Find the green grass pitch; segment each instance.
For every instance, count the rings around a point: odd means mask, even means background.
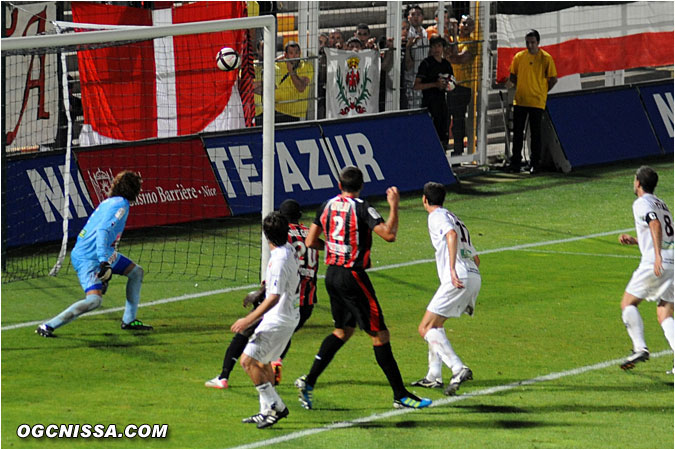
[[[321,340],[332,330],[328,297],[320,279],[319,304],[305,327],[294,336],[278,391],[290,408],[290,416],[270,429],[260,430],[239,421],[258,410],[257,393],[240,366],[233,370],[228,391],[204,388],[204,381],[218,374],[225,350],[231,338],[230,325],[245,312],[240,299],[251,288],[234,284],[148,275],[142,291],[142,303],[182,296],[186,299],[139,308],[139,318],[155,326],[154,333],[132,334],[119,329],[121,310],[83,317],[57,331],[58,339],[42,339],[34,334],[35,325],[13,326],[49,318],[82,296],[74,274],[2,285],[2,428],[0,444],[3,448],[217,448],[240,447],[285,448],[673,448],[673,376],[665,373],[673,367],[673,356],[657,322],[654,303],[642,303],[646,339],[654,358],[629,372],[620,371],[617,360],[629,354],[631,344],[621,320],[619,302],[627,281],[640,260],[637,246],[621,246],[616,238],[621,230],[634,233],[632,178],[639,161],[535,177],[492,174],[468,178],[450,192],[445,205],[464,221],[481,256],[483,282],[474,317],[447,320],[446,329],[454,349],[474,373],[474,380],[464,384],[456,397],[445,397],[440,390],[414,389],[417,394],[431,397],[437,404],[423,411],[393,411],[391,390],[376,363],[369,337],[359,332],[341,350],[316,385],[312,412],[300,408],[292,381],[308,371]],[[427,344],[417,335],[417,326],[438,283],[420,194],[402,198],[399,238],[392,245],[375,238],[371,276],[391,332],[393,349],[406,384],[426,374]],[[163,439],[77,439],[17,438],[21,424],[116,424],[120,430],[129,424],[168,424],[168,436]],[[648,161],[661,175],[656,193],[673,209],[673,162],[668,158]],[[115,278],[100,310],[123,307],[124,281]],[[386,204],[381,196],[370,200],[386,215]],[[203,297],[200,293],[227,287],[233,290]]]

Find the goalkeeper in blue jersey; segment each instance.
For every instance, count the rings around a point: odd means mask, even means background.
[[[54,330],[70,322],[85,313],[94,310],[100,306],[112,274],[124,275],[128,278],[126,290],[127,300],[121,328],[127,330],[152,330],[151,326],[144,324],[136,318],[144,272],[142,268],[123,255],[117,252],[117,247],[128,218],[130,202],[135,201],[140,192],[142,180],[139,174],[131,171],[122,171],[116,175],[107,198],[96,208],[79,234],[74,248],[71,253],[71,261],[77,273],[81,285],[85,293],[85,298],[73,304],[57,316],[37,327],[36,334],[45,337],[55,337]]]

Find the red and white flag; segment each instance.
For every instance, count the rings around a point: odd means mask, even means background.
[[[125,45],[78,52],[84,123],[79,144],[83,146],[116,142],[187,135],[205,131],[218,131],[245,127],[244,114],[237,86],[237,71],[225,72],[219,70],[215,63],[215,56],[222,47],[228,46],[242,53],[245,30],[169,37]],[[245,16],[246,2],[198,2],[173,8],[149,9],[84,2],[72,2],[74,22],[113,25],[129,25],[154,26],[241,17]]]
[[[554,59],[559,77],[575,74],[610,71],[640,67],[673,65],[673,6],[671,2],[632,2],[612,5],[577,6],[556,11],[530,15],[510,14],[497,14],[498,59],[497,70],[497,82],[505,82],[509,75],[509,67],[514,55],[525,48],[525,35],[531,29],[536,29],[542,38],[540,44]]]

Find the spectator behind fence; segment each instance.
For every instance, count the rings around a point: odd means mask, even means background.
[[[453,17],[452,20],[446,9],[444,9],[444,18],[443,37],[452,36],[450,29],[450,21],[455,19]],[[439,35],[438,28],[438,11],[436,11],[435,16],[435,24],[430,26],[426,28],[427,36],[429,39],[435,35]]]
[[[475,21],[471,16],[463,15],[459,24],[459,35],[453,40],[457,45],[449,45],[449,59],[453,66],[456,83],[456,88],[450,92],[448,100],[452,125],[452,132],[454,144],[452,156],[461,155],[464,151],[464,139],[467,135],[465,118],[468,106],[472,98],[472,91],[469,86],[477,79],[475,58],[478,53],[478,44],[474,40],[472,34],[475,29]]]
[[[402,18],[401,31],[401,54],[400,83],[400,109],[408,109],[406,86],[405,79],[405,73],[407,69],[406,62],[411,61],[410,67],[412,67],[412,59],[408,55],[409,51],[408,40],[409,23],[406,17]]]
[[[358,52],[364,48],[363,44],[361,40],[355,36],[351,36],[353,37],[349,38],[346,44],[346,50]]]
[[[407,39],[408,52],[406,52],[406,65],[405,78],[409,109],[422,107],[422,92],[414,89],[415,80],[420,63],[427,57],[429,46],[426,30],[421,26],[424,19],[422,9],[418,5],[414,5],[409,8],[407,17],[410,26]]]
[[[327,66],[325,48],[330,46],[330,38],[328,34],[322,33],[319,37],[319,58],[318,87],[317,118],[321,119],[325,118],[326,88]]]
[[[275,83],[275,122],[279,123],[300,121],[306,117],[308,106],[308,97],[310,93],[309,85],[314,75],[314,70],[312,64],[299,59],[301,55],[300,46],[294,41],[290,41],[286,44],[284,54],[276,60],[275,66],[276,70]],[[254,85],[255,92],[259,94],[256,99],[256,124],[261,125],[263,118],[259,116],[262,112],[262,65],[258,64],[256,68],[256,81]]]
[[[554,61],[550,54],[539,48],[540,36],[536,30],[530,30],[526,35],[526,49],[517,53],[511,62],[509,79],[516,87],[513,118],[514,123],[512,155],[510,165],[510,172],[520,172],[523,137],[526,122],[529,118],[531,135],[530,158],[530,172],[534,173],[540,170],[541,132],[541,124],[547,98],[547,93],[557,83],[557,73]]]
[[[450,77],[453,75],[453,70],[449,61],[444,58],[444,50],[446,42],[441,36],[435,36],[430,41],[430,45],[429,56],[423,60],[419,66],[419,70],[414,83],[414,90],[422,92],[423,97],[421,106],[427,108],[432,117],[434,124],[441,143],[444,147],[448,144],[449,134],[449,127],[448,106],[446,98],[446,94]]]
[[[321,33],[318,38],[319,44],[319,51],[321,51],[324,47],[328,46],[329,40],[330,39],[328,34],[326,33]]]
[[[354,33],[354,37],[356,37],[360,40],[362,44],[362,48],[367,48],[368,41],[371,37],[370,29],[368,25],[364,23],[359,23],[356,28]]]
[[[331,48],[344,49],[345,45],[345,40],[340,30],[334,28],[330,30],[329,35],[329,41],[328,46]]]

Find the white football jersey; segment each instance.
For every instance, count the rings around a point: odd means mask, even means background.
[[[633,211],[638,243],[642,256],[641,263],[646,263],[653,264],[655,258],[654,249],[654,245],[649,226],[648,218],[657,218],[661,225],[662,234],[661,251],[662,259],[664,264],[673,264],[673,221],[672,216],[666,204],[661,200],[652,194],[647,193],[635,200],[633,204]]]
[[[435,253],[438,275],[441,283],[451,283],[451,278],[448,247],[446,239],[446,235],[450,230],[454,230],[457,234],[457,253],[455,267],[457,274],[459,278],[466,278],[471,273],[479,274],[479,270],[475,263],[474,258],[476,251],[472,245],[468,229],[459,218],[445,208],[439,207],[429,214],[428,219],[428,225],[431,242],[435,249]]]
[[[278,303],[264,314],[263,319],[256,331],[262,331],[280,327],[296,327],[299,320],[299,286],[300,282],[298,258],[294,248],[287,242],[285,245],[272,250],[266,273],[266,295],[273,294],[281,295]]]

